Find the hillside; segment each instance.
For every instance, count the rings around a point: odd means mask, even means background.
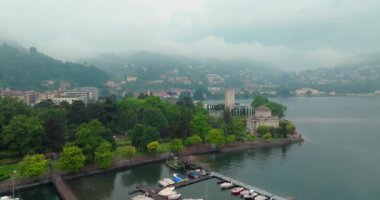
[[[172,87],[190,88],[194,88],[200,85],[205,86],[232,87],[244,87],[250,84],[272,84],[272,80],[278,80],[283,72],[265,64],[251,61],[238,59],[234,60],[217,60],[207,59],[203,60],[173,55],[165,55],[149,52],[135,52],[133,53],[117,54],[113,53],[105,54],[94,57],[81,60],[82,63],[89,63],[101,69],[106,71],[111,75],[113,79],[119,81],[124,80],[128,76],[136,76],[138,81],[128,85],[126,89],[160,89]],[[223,81],[216,83],[210,83],[207,76],[212,74],[216,74],[220,76]]]
[[[133,81],[121,86],[120,90],[131,90],[138,91],[174,88],[176,87],[193,89],[202,87],[204,89],[209,88],[209,92],[213,93],[212,88],[217,88],[221,93],[225,87],[241,88],[245,94],[255,92],[268,92],[273,91],[280,95],[289,95],[296,89],[308,87],[318,89],[324,92],[330,92],[334,91],[339,94],[352,93],[369,93],[380,89],[380,60],[375,60],[369,63],[362,63],[358,64],[308,70],[297,73],[285,72],[265,64],[242,59],[230,60],[213,60],[209,59],[203,60],[171,55],[165,55],[149,52],[136,52],[127,54],[118,53],[113,53],[105,54],[82,60],[80,62],[93,64],[97,67],[106,71],[110,74],[113,80],[120,81],[125,80],[129,76],[136,77],[138,81]]]
[[[335,67],[331,68],[321,68],[313,70],[307,70],[300,73],[289,83],[292,88],[309,87],[318,89],[326,92],[335,91],[339,93],[370,93],[380,89],[380,62],[373,62],[369,64],[363,64],[340,66]]]
[[[38,52],[36,48],[32,47],[28,50],[19,47],[15,47],[4,44],[0,46],[0,87],[9,87],[13,89],[32,90],[40,90],[55,89],[58,84],[49,85],[47,84],[48,80],[52,80],[56,83],[62,81],[69,82],[73,86],[91,86],[102,87],[108,78],[108,74],[92,66],[88,66],[67,62],[63,62]]]

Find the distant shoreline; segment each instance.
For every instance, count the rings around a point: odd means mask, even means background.
[[[15,180],[15,190],[23,189],[38,186],[38,185],[51,183],[52,179],[59,176],[62,176],[64,180],[70,180],[79,178],[113,171],[117,171],[151,163],[163,161],[169,157],[169,153],[162,153],[164,154],[136,157],[130,160],[119,160],[115,161],[109,168],[102,170],[94,165],[89,165],[84,168],[81,172],[75,174],[64,172],[46,173],[36,178],[28,179],[19,179]],[[263,141],[263,140],[251,142],[245,142],[230,144],[228,144],[220,148],[217,148],[212,145],[208,144],[203,144],[196,146],[186,147],[184,151],[180,153],[180,156],[186,156],[206,154],[215,153],[223,153],[237,151],[247,149],[259,149],[264,148],[281,146],[296,143],[300,143],[304,141],[304,139],[301,134],[296,133],[296,134],[287,138],[283,138],[275,139],[268,141]],[[12,190],[12,180],[8,180],[6,181],[0,182],[0,193],[4,193],[8,192]]]

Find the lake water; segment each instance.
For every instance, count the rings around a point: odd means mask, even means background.
[[[314,97],[312,98],[277,98],[272,100],[281,102],[288,107],[287,118],[295,122],[297,129],[306,139],[305,143],[275,148],[258,150],[249,150],[223,154],[204,155],[198,158],[208,163],[214,170],[279,195],[299,199],[315,200],[326,199],[366,199],[370,200],[380,199],[380,106],[380,97]],[[156,188],[157,179],[170,176],[173,172],[162,163],[155,163],[135,168],[72,180],[68,184],[81,199],[130,199],[128,192],[133,190],[136,186],[141,184]],[[231,196],[228,191],[220,191],[215,179],[179,189],[185,197],[214,199],[238,199]],[[19,192],[26,199],[38,199],[29,193],[41,193],[40,199],[55,199],[57,194],[43,191],[52,191],[50,185]]]

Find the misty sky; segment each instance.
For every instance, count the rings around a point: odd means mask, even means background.
[[[64,60],[73,60],[110,51],[117,52],[146,50],[167,54],[174,54],[202,58],[232,59],[241,57],[271,64],[279,68],[287,70],[332,66],[344,63],[362,62],[380,53],[380,0],[231,0],[169,0],[61,0],[0,0],[0,40],[13,41],[27,47],[35,46],[42,52]]]

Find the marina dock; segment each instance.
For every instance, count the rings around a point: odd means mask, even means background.
[[[243,187],[249,190],[253,190],[258,193],[267,196],[271,198],[269,199],[278,200],[287,200],[286,198],[275,195],[266,191],[250,185],[244,183],[235,179],[228,177],[216,172],[211,172],[210,176],[217,178],[221,180],[230,182],[235,185]]]
[[[270,198],[268,199],[275,200],[288,200],[288,199],[271,193],[256,187],[249,185],[237,180],[223,175],[215,172],[210,172],[209,175],[202,176],[196,179],[191,179],[170,185],[172,187],[178,188],[183,187],[200,182],[204,181],[209,179],[216,178],[223,181],[230,182],[236,186],[240,186],[245,188],[249,190],[253,190],[258,193],[266,196]],[[155,200],[163,200],[167,199],[166,197],[158,195],[158,192],[164,188],[152,189],[154,190],[144,187],[138,187],[134,193],[138,191],[148,194],[148,196],[154,199]]]

